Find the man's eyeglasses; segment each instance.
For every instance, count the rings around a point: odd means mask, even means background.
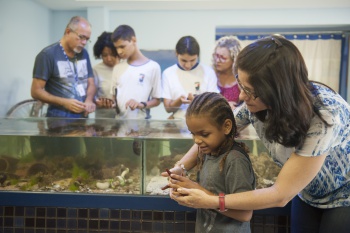
[[[249,98],[253,98],[254,101],[257,97],[258,98],[257,94],[256,96],[255,93],[249,90],[241,84],[238,78],[238,74],[236,74],[235,77],[239,86],[240,89],[244,91],[244,92]]]
[[[79,38],[81,41],[87,41],[85,42],[90,43],[91,42],[89,37],[87,37],[84,35],[82,35],[76,32],[75,30],[71,29],[70,30],[76,34]]]
[[[214,61],[218,61],[217,60],[224,63],[225,62],[229,59],[228,58],[222,55],[214,53],[212,56],[213,56]]]

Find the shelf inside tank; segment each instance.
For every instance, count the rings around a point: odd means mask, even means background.
[[[181,120],[127,120],[105,119],[20,118],[22,119],[0,119],[0,191],[67,193],[65,192],[87,193],[128,194],[153,195],[167,195],[169,191],[160,189],[167,184],[167,179],[159,174],[167,168],[171,168],[188,150],[194,144],[191,135],[188,131],[185,122]],[[260,140],[244,136],[236,140],[244,141],[251,151],[250,155],[257,178],[257,188],[267,187],[273,184],[279,171],[279,167],[272,162]],[[190,179],[195,179],[196,174],[195,168],[189,173]]]

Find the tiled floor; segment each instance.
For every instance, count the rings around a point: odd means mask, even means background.
[[[194,232],[196,214],[192,211],[188,212],[180,211],[163,211],[141,210],[125,210],[100,208],[102,209],[72,208],[38,207],[26,207],[0,206],[0,233],[70,233],[107,232],[112,233],[116,232],[120,233],[133,232],[150,232],[154,233],[159,232]],[[252,233],[290,233],[290,223],[289,216],[261,215],[255,214],[251,222]]]

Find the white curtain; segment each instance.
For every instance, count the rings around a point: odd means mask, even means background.
[[[297,35],[282,35],[284,36],[295,44],[302,54],[308,69],[309,79],[317,81],[324,83],[332,88],[338,92],[339,90],[340,73],[341,55],[341,44],[342,42],[338,35],[336,39],[331,35],[324,36],[322,35],[316,35],[319,39],[314,39],[315,35],[310,36],[306,35],[299,36]],[[258,37],[251,40],[252,36],[238,36],[241,42],[242,48],[251,43],[255,41]],[[307,39],[309,37],[313,37],[313,39]],[[300,39],[305,37],[306,39]],[[322,38],[325,37],[326,39]]]

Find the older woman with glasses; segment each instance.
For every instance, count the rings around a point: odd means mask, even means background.
[[[236,36],[224,36],[217,40],[213,55],[213,67],[216,73],[217,77],[217,84],[221,94],[227,99],[230,105],[234,109],[240,103],[239,99],[239,95],[240,91],[236,80],[232,70],[235,59],[240,51],[241,47],[239,40]]]
[[[201,149],[196,144],[171,170],[172,174],[169,185],[173,188],[170,196],[180,204],[190,207],[212,209],[224,208],[242,210],[256,210],[274,207],[282,207],[292,200],[291,224],[291,233],[308,233],[313,232],[328,233],[332,232],[343,233],[349,232],[350,224],[350,106],[342,97],[329,87],[324,84],[309,80],[307,68],[303,58],[296,46],[285,38],[274,36],[261,39],[245,47],[239,54],[235,63],[235,72],[241,89],[240,98],[244,103],[234,110],[238,131],[250,123],[255,128],[261,140],[269,151],[274,161],[282,166],[275,183],[271,187],[227,195],[223,198],[217,195],[208,195],[201,190],[181,188],[181,176],[177,175],[184,169],[189,169],[195,165],[197,151]]]

